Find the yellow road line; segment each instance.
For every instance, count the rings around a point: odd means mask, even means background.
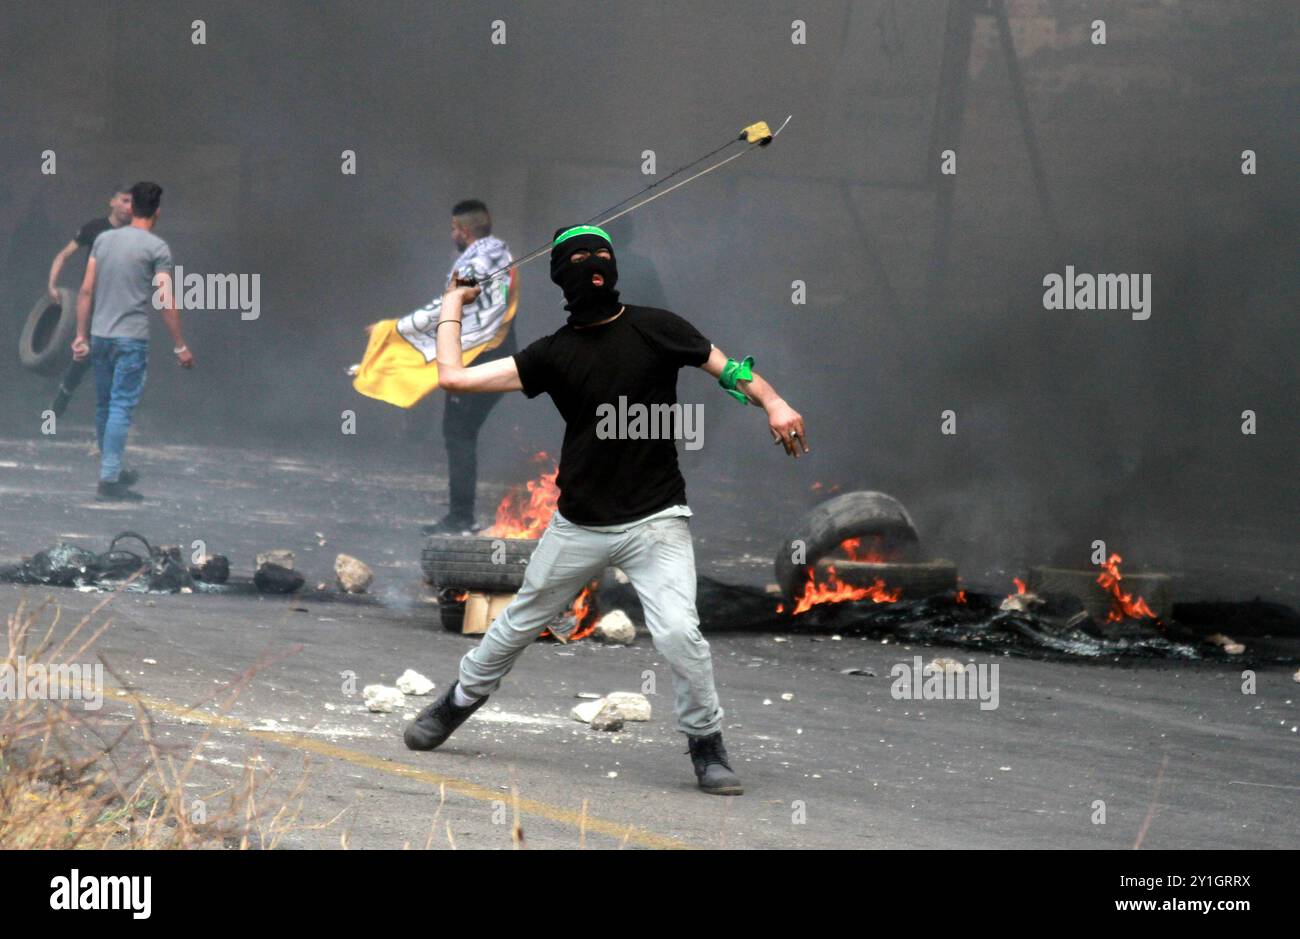
[[[289,748],[313,753],[359,766],[426,783],[432,787],[445,785],[447,789],[477,800],[487,802],[508,801],[502,793],[459,778],[429,771],[321,740],[287,732],[251,729],[238,719],[194,709],[137,693],[135,697],[149,710],[178,718],[197,720],[204,724],[252,734]],[[679,839],[588,815],[584,821],[580,812],[549,803],[520,797],[518,804],[521,812],[573,827],[608,836],[621,842],[626,837],[628,843],[650,848],[667,849],[685,849],[691,846]],[[119,699],[130,697],[126,691],[116,690]]]

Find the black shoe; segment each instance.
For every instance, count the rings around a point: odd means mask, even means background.
[[[143,501],[143,495],[130,489],[127,485],[120,481],[116,482],[99,481],[98,485],[96,499],[102,502],[116,501],[135,502]]]
[[[119,472],[118,483],[126,487],[134,486],[139,479],[139,474],[137,470],[124,468]]]
[[[706,736],[688,736],[689,750],[698,780],[699,787],[707,793],[719,795],[742,795],[744,790],[740,780],[730,767],[726,750],[723,743],[721,732]]]
[[[433,703],[420,712],[404,731],[404,742],[410,750],[432,750],[444,743],[459,726],[487,700],[489,696],[484,696],[465,708],[457,707],[453,701],[453,693],[458,683],[453,683],[446,692]]]
[[[472,516],[462,516],[449,514],[435,524],[421,525],[422,534],[431,535],[472,535],[476,530]]]

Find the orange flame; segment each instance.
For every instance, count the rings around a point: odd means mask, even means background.
[[[1016,588],[1015,593],[1008,594],[1003,603],[1005,604],[1006,602],[1019,595],[1024,595],[1028,592],[1025,582],[1018,578],[1013,578],[1013,582]]]
[[[586,586],[573,603],[570,611],[574,617],[577,625],[569,641],[581,639],[595,632],[595,617],[584,627],[583,623],[592,611],[591,605],[588,601],[591,588]]]
[[[558,467],[553,467],[550,472],[544,472],[536,479],[508,491],[498,505],[493,526],[484,534],[488,537],[518,539],[539,539],[555,511],[560,491],[556,485]],[[546,461],[550,457],[544,452],[540,452],[533,457],[534,462]]]
[[[1123,593],[1120,589],[1119,584],[1122,578],[1119,567],[1122,557],[1113,553],[1104,564],[1102,573],[1097,577],[1097,583],[1111,595],[1111,609],[1107,615],[1107,622],[1121,622],[1125,619],[1137,619],[1142,618],[1157,619],[1156,615],[1141,597],[1134,598],[1131,594]]]
[[[880,538],[876,537],[873,541],[872,546],[860,553],[861,538],[849,538],[842,542],[840,546],[850,560],[857,562],[880,563],[887,563],[887,559],[879,549]]]
[[[798,599],[790,615],[799,615],[815,605],[869,599],[876,603],[889,603],[897,601],[901,596],[901,588],[893,590],[888,588],[883,580],[878,579],[869,587],[854,587],[840,580],[833,565],[829,565],[827,569],[828,576],[825,584],[818,584],[815,579],[815,570],[810,567],[803,593]]]
[[[566,641],[571,642],[585,638],[595,632],[596,617],[592,617],[584,627],[583,623],[592,612],[592,605],[589,601],[592,588],[590,585],[584,588],[574,600],[566,614],[572,616],[575,621],[575,628]],[[554,635],[548,629],[541,633],[543,637]]]
[[[967,605],[967,595],[965,589],[961,589],[956,592],[955,597],[955,603],[962,605]]]

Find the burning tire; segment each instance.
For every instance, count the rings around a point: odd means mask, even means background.
[[[23,366],[35,371],[48,373],[58,370],[70,357],[70,346],[76,330],[76,314],[74,293],[68,288],[58,288],[60,303],[54,303],[44,293],[28,314],[19,339],[19,357]]]
[[[823,558],[816,565],[818,582],[824,583],[830,581],[830,568],[834,567],[835,575],[841,582],[854,587],[870,587],[880,581],[904,599],[918,599],[955,591],[958,585],[958,572],[955,565],[945,560],[934,560],[923,562],[869,562]]]
[[[1131,618],[1122,616],[1116,608],[1114,596],[1098,583],[1099,569],[1083,570],[1041,567],[1030,568],[1027,589],[1046,598],[1070,597],[1079,600],[1095,622],[1104,623],[1113,615],[1119,621],[1143,619],[1135,613]],[[1173,600],[1170,575],[1158,573],[1137,573],[1123,572],[1121,592],[1135,599],[1140,598],[1155,618],[1168,621],[1172,616]]]
[[[523,574],[538,541],[527,539],[511,539],[468,536],[436,535],[429,538],[422,554],[422,566],[427,582],[439,590],[449,588],[496,593],[516,593],[523,584]]]
[[[814,507],[800,522],[783,542],[775,557],[775,579],[787,599],[795,599],[808,578],[809,571],[818,561],[851,538],[871,538],[869,560],[882,560],[897,563],[915,561],[919,548],[919,539],[909,515],[900,502],[883,492],[860,491],[843,494]],[[800,553],[803,563],[794,563],[796,551]]]

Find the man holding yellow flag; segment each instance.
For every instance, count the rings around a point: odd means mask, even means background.
[[[474,199],[458,202],[452,209],[451,232],[454,245],[460,253],[446,279],[448,289],[458,275],[485,283],[475,302],[464,307],[463,334],[460,338],[462,364],[484,363],[513,355],[517,351],[512,326],[517,306],[517,272],[484,282],[486,275],[510,264],[513,259],[505,242],[491,234],[491,216],[484,202]],[[354,388],[362,394],[408,409],[438,387],[436,331],[442,300],[441,296],[405,317],[374,323],[364,359],[355,373]],[[439,523],[424,527],[425,533],[467,533],[473,531],[477,473],[477,441],[480,430],[501,394],[446,394],[443,433],[448,455],[449,512]]]

